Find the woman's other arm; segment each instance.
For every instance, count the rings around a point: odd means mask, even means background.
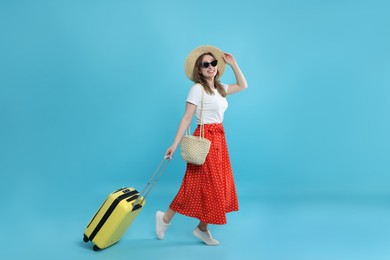
[[[229,84],[228,90],[227,92],[228,96],[230,94],[236,93],[243,90],[247,88],[247,82],[245,78],[233,55],[225,52],[223,57],[226,62],[226,63],[230,65],[233,71],[236,78],[236,83],[234,84]]]
[[[191,103],[187,102],[185,112],[180,123],[173,143],[166,151],[165,156],[169,158],[170,160],[173,156],[173,155],[185,133],[191,122],[197,106]]]

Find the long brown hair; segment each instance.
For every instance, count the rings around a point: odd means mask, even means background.
[[[211,53],[205,53],[201,55],[200,55],[196,61],[195,64],[193,72],[194,83],[200,83],[203,87],[206,93],[210,95],[214,95],[214,93],[205,78],[200,71],[201,64],[202,60],[205,55],[209,55],[213,57],[215,60],[215,56]],[[226,92],[219,80],[219,72],[217,68],[217,73],[215,77],[214,78],[214,86],[222,97],[226,97]],[[223,61],[218,61],[221,62]]]

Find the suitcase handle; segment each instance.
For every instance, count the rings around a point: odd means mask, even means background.
[[[133,206],[131,211],[138,210],[141,206],[140,204],[145,200],[149,193],[153,188],[155,186],[159,179],[162,175],[170,161],[171,158],[165,155],[163,160],[162,160],[150,179],[142,191],[140,192],[138,197]],[[140,201],[143,193],[144,195],[142,200]]]

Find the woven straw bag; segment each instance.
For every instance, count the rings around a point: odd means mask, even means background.
[[[181,150],[181,155],[184,161],[192,164],[201,165],[204,163],[210,148],[211,143],[208,139],[204,138],[203,110],[204,100],[204,91],[202,87],[202,98],[201,113],[200,136],[194,136],[190,134],[190,128],[186,131],[186,135],[182,139],[180,144]]]

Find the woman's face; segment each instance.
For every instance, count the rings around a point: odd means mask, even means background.
[[[214,79],[217,73],[217,66],[214,67],[211,63],[210,65],[211,62],[215,61],[215,58],[212,56],[208,54],[204,56],[203,56],[202,60],[200,67],[200,73],[207,79]],[[202,64],[208,65],[207,68],[204,66]]]

